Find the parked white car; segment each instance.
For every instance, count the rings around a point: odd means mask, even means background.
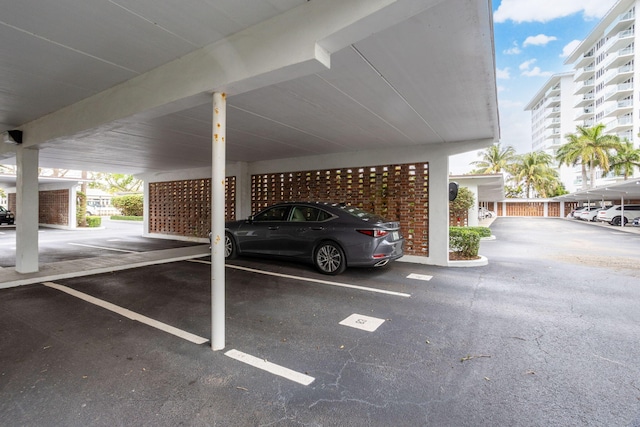
[[[597,217],[597,221],[606,222],[615,226],[625,225],[640,215],[640,204],[635,204],[631,205],[624,205],[624,211],[621,205],[615,205],[604,211],[598,211]]]
[[[586,209],[582,210],[579,216],[579,219],[592,222],[596,221],[596,217],[599,211],[603,211],[609,208],[610,207],[591,207]]]

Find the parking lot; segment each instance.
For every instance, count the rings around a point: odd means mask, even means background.
[[[498,218],[491,226],[497,240],[482,242],[481,253],[489,258],[489,266],[472,268],[445,268],[397,262],[381,269],[350,269],[336,278],[318,274],[308,265],[244,257],[227,264],[227,347],[218,353],[210,350],[210,266],[208,256],[0,289],[0,425],[332,425],[339,426],[603,425],[640,426],[640,372],[636,358],[640,336],[638,235],[559,219]],[[140,238],[135,227],[83,233],[45,229],[41,231],[41,261],[54,262],[120,257],[122,266],[139,254],[173,254],[202,250],[202,244]],[[1,266],[11,265],[11,231],[5,229],[0,238]]]

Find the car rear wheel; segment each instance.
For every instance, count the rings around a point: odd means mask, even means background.
[[[620,226],[621,224],[621,217],[614,217],[611,222],[611,225],[616,226]],[[628,221],[626,217],[624,219],[624,225],[626,225]]]
[[[346,268],[346,259],[343,251],[337,243],[329,242],[322,242],[316,250],[314,257],[314,263],[317,269],[323,274],[336,275],[342,273]]]
[[[225,248],[225,258],[228,259],[233,259],[237,257],[237,246],[234,239],[233,238],[230,234],[231,233],[225,233],[224,250]]]

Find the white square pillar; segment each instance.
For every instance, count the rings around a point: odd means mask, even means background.
[[[35,149],[26,149],[18,146],[16,154],[17,170],[16,205],[16,261],[15,270],[19,273],[28,273],[37,272],[39,268],[38,251],[39,198],[38,175],[39,152]]]

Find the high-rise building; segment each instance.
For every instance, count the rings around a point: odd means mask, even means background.
[[[576,114],[581,110],[576,107],[578,98],[574,93],[574,72],[553,75],[542,87],[524,109],[531,112],[532,151],[543,151],[555,157],[557,149],[566,142],[565,135],[576,132],[576,123]],[[580,183],[576,182],[576,178],[573,168],[558,165],[558,171],[561,179],[568,191],[572,191],[578,187]],[[577,178],[582,179],[579,174]]]
[[[553,151],[566,142],[565,133],[574,133],[576,125],[589,127],[601,123],[605,125],[605,132],[633,142],[638,148],[638,133],[640,129],[640,92],[634,95],[634,82],[640,82],[640,78],[634,66],[636,54],[636,6],[640,6],[640,0],[619,0],[567,59],[564,64],[572,65],[573,71],[569,73],[554,75],[525,108],[532,112],[532,124],[533,150]],[[569,192],[581,186],[580,171],[561,171],[561,177]],[[604,178],[598,173],[597,185],[617,179],[610,174]],[[640,83],[635,84],[640,90]],[[636,169],[636,177],[640,175]]]

